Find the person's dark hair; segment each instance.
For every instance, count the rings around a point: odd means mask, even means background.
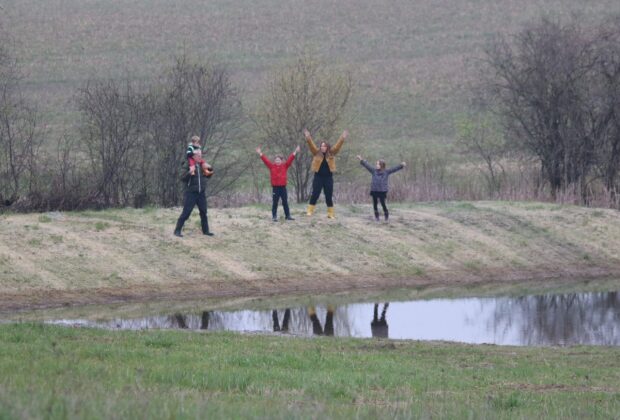
[[[320,148],[324,143],[327,147],[326,153],[330,153],[329,152],[331,148],[330,144],[329,143],[325,141],[321,141],[319,147]]]
[[[277,154],[276,156],[275,154],[275,159],[280,158],[282,160],[284,160],[283,156],[279,154]]]
[[[381,169],[381,170],[385,170],[386,166],[386,164],[385,160],[381,159],[379,159],[378,162]]]

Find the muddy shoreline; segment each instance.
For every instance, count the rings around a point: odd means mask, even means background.
[[[512,285],[528,282],[549,280],[570,282],[608,277],[620,277],[620,267],[565,267],[541,267],[536,269],[518,270],[503,270],[499,269],[478,271],[438,270],[428,272],[423,275],[404,278],[372,276],[344,276],[332,275],[328,278],[295,278],[211,281],[201,282],[175,282],[165,285],[137,285],[125,287],[72,289],[67,290],[34,288],[16,292],[0,292],[0,313],[45,309],[126,303],[160,302],[169,300],[180,302],[201,299],[214,299],[258,297],[280,297],[300,295],[324,295],[334,293],[369,291],[378,291],[403,288],[446,287],[468,287]]]

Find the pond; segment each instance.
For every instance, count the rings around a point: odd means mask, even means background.
[[[138,318],[115,318],[112,312],[109,318],[99,320],[79,319],[50,319],[46,321],[54,324],[97,327],[112,329],[175,329],[272,333],[302,336],[369,337],[420,340],[441,340],[467,343],[527,346],[590,345],[620,346],[620,293],[614,292],[599,292],[533,295],[517,297],[496,297],[356,303],[275,308],[271,310],[243,310],[227,311],[203,309],[185,313],[174,313]]]

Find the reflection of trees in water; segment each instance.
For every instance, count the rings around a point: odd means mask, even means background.
[[[519,340],[525,345],[576,344],[586,343],[604,345],[620,345],[620,296],[617,291],[608,293],[594,293],[530,296],[496,300],[496,305],[492,321],[496,330],[508,331],[514,327],[518,328]]]

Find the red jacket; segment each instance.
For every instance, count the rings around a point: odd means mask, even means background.
[[[288,158],[285,163],[278,165],[272,162],[263,154],[261,158],[265,165],[269,168],[271,177],[271,186],[287,186],[287,170],[291,165],[295,157],[296,156],[292,153]]]

